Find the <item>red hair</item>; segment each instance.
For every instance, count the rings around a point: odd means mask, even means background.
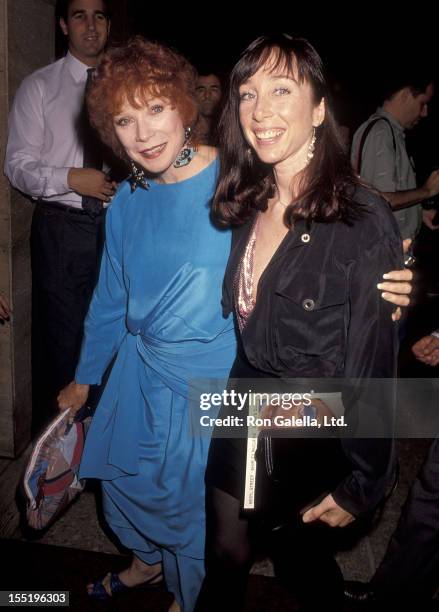
[[[115,133],[112,118],[120,113],[125,102],[138,109],[146,106],[150,97],[160,97],[168,101],[172,107],[177,109],[185,127],[194,127],[198,113],[195,91],[197,73],[191,64],[180,54],[164,45],[135,36],[125,45],[108,49],[103,56],[87,93],[87,105],[91,124],[96,128],[102,140],[120,157],[126,159],[126,154]]]

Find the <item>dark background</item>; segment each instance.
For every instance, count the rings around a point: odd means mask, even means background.
[[[268,0],[248,4],[237,1],[229,4],[222,2],[205,2],[202,6],[192,2],[171,3],[164,0],[110,0],[112,19],[111,43],[123,42],[133,34],[139,34],[165,43],[179,50],[201,71],[209,69],[226,77],[246,45],[261,34],[280,31],[308,38],[322,56],[332,87],[337,119],[353,131],[372,113],[381,101],[382,87],[395,65],[410,62],[430,64],[438,81],[439,24],[432,9],[421,3],[404,6],[400,3],[393,8],[387,4],[354,3],[348,8],[321,7],[316,2],[275,2]],[[430,116],[407,136],[409,148],[416,157],[418,180],[422,180],[433,167],[439,167],[439,94],[430,106]],[[57,36],[57,55],[62,53],[63,37]]]

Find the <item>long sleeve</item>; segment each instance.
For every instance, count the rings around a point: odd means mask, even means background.
[[[6,152],[4,170],[12,185],[23,192],[35,198],[40,197],[44,198],[64,194],[70,192],[67,180],[69,167],[59,167],[48,165],[44,162],[43,148],[45,144],[46,130],[43,107],[44,106],[43,83],[32,75],[23,81],[16,94],[9,117],[9,131]]]
[[[103,374],[119,348],[123,339],[127,332],[126,317],[128,294],[124,281],[122,267],[122,258],[123,198],[119,193],[108,210],[106,220],[106,239],[98,283],[94,292],[84,326],[84,338],[75,378],[78,383],[87,384],[99,384]]]
[[[396,376],[397,338],[397,328],[391,318],[393,306],[382,299],[375,286],[382,278],[383,273],[403,266],[401,244],[396,232],[378,236],[374,244],[363,252],[351,271],[350,306],[350,318],[347,339],[345,378],[350,383],[344,397],[347,408],[347,420],[351,422],[354,437],[342,439],[343,447],[353,466],[353,471],[338,487],[334,493],[335,501],[355,515],[362,515],[374,509],[384,496],[389,485],[394,466],[392,429],[395,391],[392,379]],[[361,434],[361,430],[375,436],[368,438]],[[368,384],[369,379],[385,379],[381,381],[372,381]],[[355,381],[361,379],[357,388]]]

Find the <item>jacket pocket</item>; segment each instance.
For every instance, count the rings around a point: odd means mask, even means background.
[[[279,284],[276,290],[276,325],[278,346],[283,361],[291,362],[293,371],[300,367],[305,373],[309,365],[313,371],[312,376],[331,376],[344,360],[346,315],[348,298],[347,281],[340,275],[309,272],[303,271],[288,282]]]

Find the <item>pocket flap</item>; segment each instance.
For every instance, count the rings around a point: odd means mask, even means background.
[[[276,294],[286,298],[297,304],[304,310],[310,312],[345,303],[347,294],[347,287],[345,279],[342,275],[328,274],[303,271],[295,276],[293,280],[289,279],[288,282],[280,282],[276,290]]]

